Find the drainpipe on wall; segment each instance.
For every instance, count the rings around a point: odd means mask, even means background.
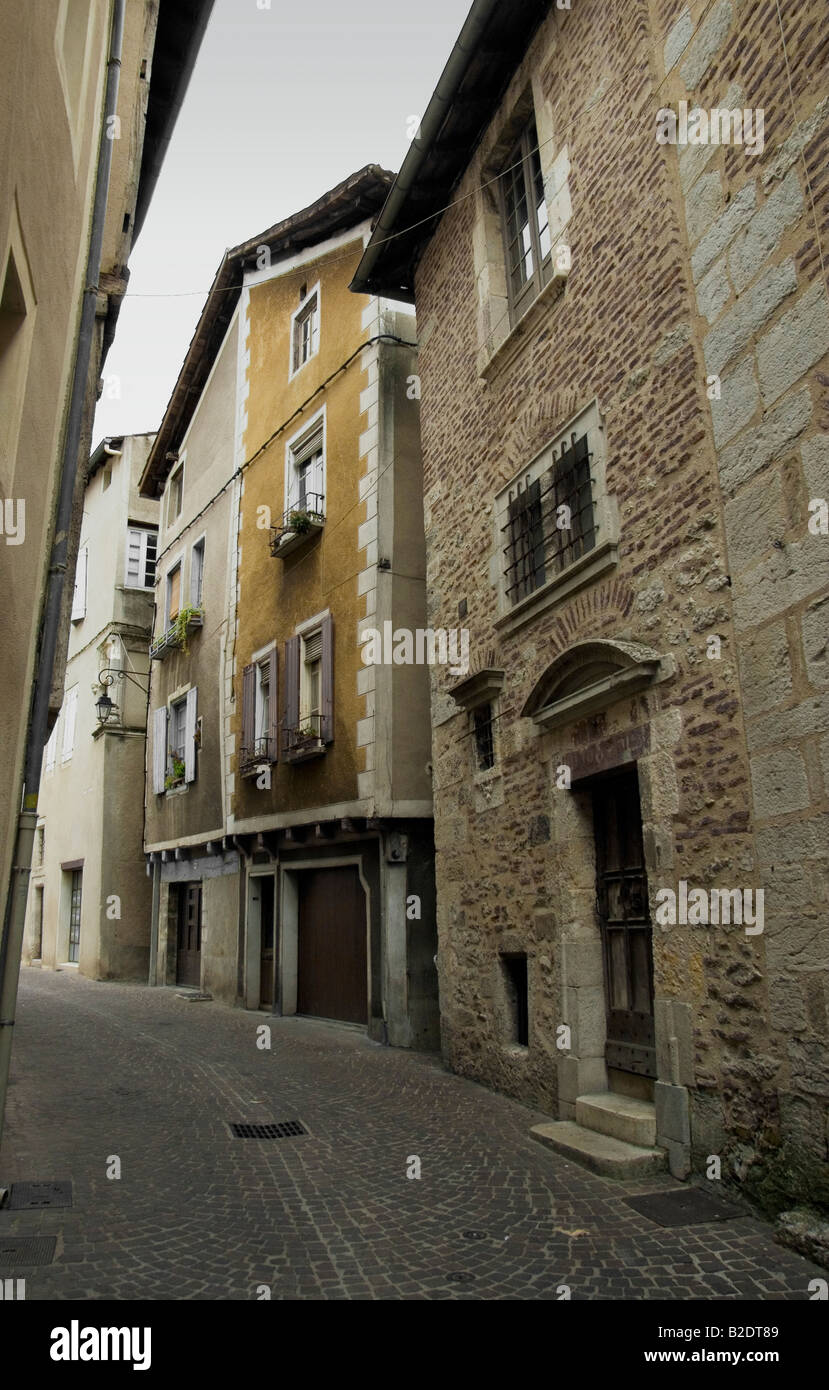
[[[61,610],[83,422],[94,337],[98,286],[108,197],[113,143],[109,133],[109,118],[116,115],[126,0],[114,0],[113,4],[104,106],[81,314],[62,457],[58,495],[38,656],[25,749],[22,796],[0,948],[0,1139],[4,1117],[32,853],[36,825],[41,766],[48,725],[49,700],[60,631]]]

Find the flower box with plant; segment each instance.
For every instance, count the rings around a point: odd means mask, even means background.
[[[195,606],[185,606],[179,610],[172,624],[150,645],[150,658],[162,659],[170,649],[177,648],[185,654],[189,651],[187,640],[189,633],[203,625],[203,609]]]
[[[273,556],[284,556],[303,545],[319,533],[324,528],[325,518],[323,511],[312,508],[294,507],[284,514],[281,525],[271,528],[270,550]]]
[[[171,770],[165,778],[165,789],[169,790],[184,783],[185,779],[185,763],[177,755],[173,754],[171,758]]]

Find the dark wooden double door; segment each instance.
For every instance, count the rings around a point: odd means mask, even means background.
[[[648,1077],[656,1077],[653,995],[652,939],[637,774],[635,769],[598,781],[593,788],[593,811],[596,854],[597,909],[602,936],[607,1026],[605,1058],[608,1067]]]
[[[344,866],[302,872],[299,877],[297,1013],[324,1018],[366,1024],[368,1017],[366,897],[356,866]]]
[[[201,981],[202,882],[178,883],[176,975],[176,983],[200,988]]]

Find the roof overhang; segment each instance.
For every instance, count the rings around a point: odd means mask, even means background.
[[[534,34],[550,9],[550,0],[475,0],[420,124],[420,134],[411,145],[350,287],[356,292],[379,294],[414,302],[414,272],[422,247],[431,237]]]

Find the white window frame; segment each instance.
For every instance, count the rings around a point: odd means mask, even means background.
[[[86,615],[87,607],[89,546],[85,544],[79,547],[76,564],[71,614],[71,622],[77,622],[82,621]]]
[[[60,714],[56,720],[49,738],[45,747],[45,773],[53,773],[56,762],[58,738],[58,732],[60,721]]]
[[[143,579],[146,569],[147,536],[154,535],[156,542],[156,558],[153,565],[157,564],[158,548],[158,528],[151,526],[144,527],[136,524],[128,524],[125,555],[124,578],[124,587],[132,589],[148,591],[155,590],[155,578],[151,586],[144,583],[131,583],[129,569],[130,553],[130,536],[133,532],[141,537],[141,543],[139,561],[139,576]]]
[[[169,629],[172,621],[170,617],[171,582],[171,577],[178,568],[181,573],[179,584],[179,612],[184,605],[184,590],[183,586],[184,570],[184,552],[180,552],[176,558],[170,565],[165,574],[164,582],[165,586],[164,597],[164,632]]]
[[[539,454],[496,494],[493,510],[495,557],[494,568],[497,572],[499,617],[495,626],[508,630],[535,616],[544,608],[591,582],[618,562],[619,520],[615,497],[608,495],[606,481],[606,424],[596,398],[567,421]],[[527,487],[551,468],[553,451],[559,452],[561,444],[572,435],[580,436],[587,433],[592,457],[590,463],[594,525],[596,529],[596,544],[548,579],[536,589],[514,602],[510,599],[505,571],[504,539],[509,518],[509,501],[519,483]]]
[[[167,487],[166,512],[166,525],[168,530],[174,526],[181,516],[183,511],[185,466],[186,454],[182,453],[179,459],[171,470],[168,480]],[[180,501],[176,514],[172,516],[173,492],[173,482],[180,477],[181,482]]]
[[[319,353],[321,330],[321,284],[318,282],[309,290],[291,316],[289,340],[289,382]],[[311,339],[311,349],[308,356],[294,368],[295,352],[295,338],[300,322],[307,312],[316,295],[316,308],[312,316]]]
[[[299,719],[301,724],[311,719],[315,712],[320,722],[322,717],[322,652],[321,648],[322,630],[321,624],[316,628],[300,634],[299,687]],[[309,664],[307,660],[307,646],[313,638],[320,638],[320,651],[315,663],[318,669],[317,711],[312,708],[310,700],[310,689]]]
[[[203,591],[206,548],[206,533],[202,533],[191,546],[190,560],[189,602],[191,607],[202,609],[203,604]],[[198,573],[198,593],[196,589],[195,580]],[[200,555],[200,560],[195,559]]]
[[[286,514],[299,505],[298,475],[297,471],[298,465],[321,430],[322,454],[319,470],[319,489],[313,488],[323,496],[323,512],[327,501],[326,489],[327,473],[327,419],[325,406],[314,417],[286,442],[284,502]]]
[[[75,738],[79,685],[76,685],[65,691],[63,713],[63,735],[61,751],[61,764],[65,763],[71,760],[73,754]]]
[[[270,737],[271,719],[271,712],[273,708],[273,702],[277,696],[277,691],[269,688],[269,713],[267,721],[263,719],[263,707],[261,691],[262,670],[267,668],[270,674],[270,659],[278,643],[274,640],[264,648],[254,653],[251,658],[251,663],[256,669],[254,719],[253,737],[255,747],[261,739]]]

